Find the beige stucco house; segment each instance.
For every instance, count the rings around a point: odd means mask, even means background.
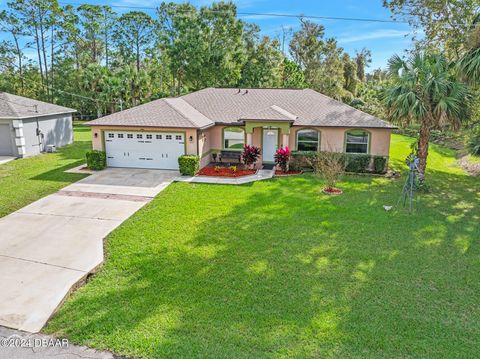
[[[168,169],[178,169],[178,156],[185,154],[198,155],[201,159],[201,166],[205,166],[211,161],[213,153],[241,151],[245,143],[260,147],[262,154],[259,163],[273,163],[275,150],[282,146],[289,146],[291,150],[308,151],[319,150],[389,156],[391,131],[395,126],[310,89],[258,89],[208,88],[181,97],[161,99],[91,121],[94,149],[107,151],[107,166]]]

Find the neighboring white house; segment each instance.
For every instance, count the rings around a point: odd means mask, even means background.
[[[45,151],[48,145],[53,145],[59,147],[72,143],[73,139],[72,119],[72,115],[76,110],[3,92],[0,92],[0,156],[4,156],[25,157],[35,155]]]

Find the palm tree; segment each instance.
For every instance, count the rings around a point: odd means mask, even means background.
[[[463,79],[470,84],[474,85],[478,85],[480,82],[480,48],[475,48],[466,52],[463,56],[459,61],[457,65],[460,73]]]
[[[392,84],[384,91],[383,98],[389,118],[406,126],[417,122],[420,126],[417,154],[419,161],[419,175],[420,181],[424,179],[427,161],[430,133],[432,129],[441,129],[448,125],[456,129],[460,126],[461,122],[468,117],[468,105],[469,95],[466,85],[457,79],[445,57],[440,54],[416,53],[407,60],[395,55],[389,60],[389,73]]]

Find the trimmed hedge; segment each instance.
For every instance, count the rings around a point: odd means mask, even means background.
[[[199,171],[200,161],[200,160],[198,156],[187,155],[183,155],[178,158],[179,168],[179,170],[182,176],[183,175],[193,176]]]
[[[312,158],[315,156],[316,152],[306,151],[292,151],[291,154],[289,166],[290,169],[295,171],[308,169],[309,170],[313,170],[313,169],[310,165],[307,160],[307,158]]]
[[[345,171],[349,172],[360,173],[364,173],[368,171],[371,160],[371,156],[370,155],[362,154],[346,154],[346,160],[347,158],[346,164]]]
[[[345,169],[346,172],[359,173],[374,173],[381,174],[386,173],[388,161],[388,156],[376,156],[365,154],[344,154],[346,164]],[[297,151],[292,151],[290,165],[290,169],[295,170],[313,170],[306,159],[314,157],[317,152]]]
[[[103,151],[93,150],[86,153],[86,159],[88,168],[92,169],[93,170],[103,170],[106,166],[106,153]]]
[[[381,156],[373,156],[373,168],[374,172],[378,174],[382,174],[386,172],[387,168],[387,164],[388,160],[387,157]]]

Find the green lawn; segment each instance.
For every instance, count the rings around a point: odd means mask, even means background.
[[[396,204],[404,179],[392,181],[381,178],[347,176],[339,186],[346,192],[340,197],[330,197],[319,193],[323,183],[310,175],[275,179],[242,186],[230,186],[175,183],[110,235],[107,241],[108,258],[102,270],[70,298],[44,331],[67,337],[74,342],[137,357],[156,358],[262,358],[266,357],[303,358],[477,358],[480,345],[480,280],[480,185],[478,179],[466,176],[455,164],[454,152],[432,145],[428,176],[433,192],[418,199],[413,215],[401,210],[385,212],[381,205]],[[401,136],[393,136],[392,163],[401,168],[411,140]]]
[[[85,162],[85,152],[91,148],[90,135],[90,128],[81,125],[81,123],[75,122],[74,129],[74,144],[58,149],[58,152],[51,154],[43,154],[28,158],[15,160],[2,165],[0,165],[0,218],[38,199],[54,192],[67,185],[77,181],[86,176],[84,175],[67,173],[63,172],[68,169],[79,165]]]

